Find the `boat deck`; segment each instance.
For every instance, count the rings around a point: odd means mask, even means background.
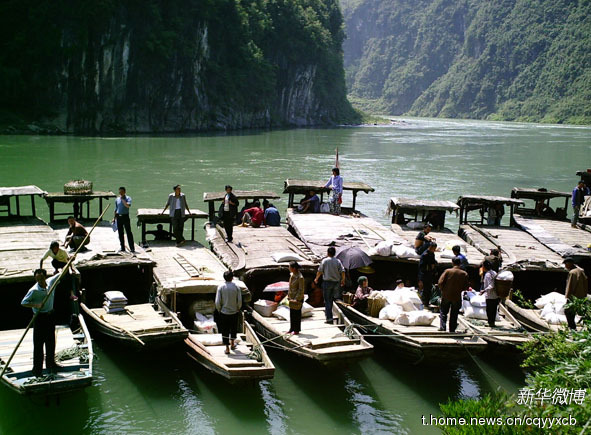
[[[126,311],[108,314],[104,308],[93,308],[89,310],[104,322],[117,328],[132,332],[141,338],[143,334],[164,333],[168,332],[181,331],[181,326],[169,317],[164,317],[163,312],[154,310],[153,305],[149,303],[126,306]]]
[[[208,249],[196,241],[188,241],[181,247],[176,247],[175,242],[169,241],[151,241],[149,254],[155,261],[157,265],[154,269],[154,277],[164,295],[175,291],[179,293],[215,293],[218,286],[224,283],[223,274],[227,269],[225,265]],[[236,281],[237,285],[247,288],[243,283]]]
[[[274,253],[279,252],[294,253],[304,260],[298,262],[303,270],[315,268],[319,259],[299,240],[295,237],[284,227],[264,227],[258,228],[235,226],[233,233],[233,242],[225,242],[225,233],[220,226],[208,229],[208,239],[214,252],[228,268],[234,271],[243,271],[247,273],[257,270],[268,270],[287,269],[288,263],[278,263],[270,256]]]
[[[90,241],[85,250],[80,250],[74,263],[79,270],[138,265],[152,265],[153,261],[139,245],[135,244],[136,255],[135,256],[128,252],[122,253],[118,253],[120,246],[117,232],[113,232],[110,222],[105,221],[101,221],[90,236]],[[51,224],[57,235],[57,239],[62,243],[65,239],[68,229],[67,224],[60,223]],[[87,222],[82,222],[89,232],[93,223]],[[38,257],[40,259],[44,252]],[[45,251],[49,246],[48,243]]]
[[[444,230],[432,230],[429,234],[436,238],[438,246],[435,255],[437,262],[442,265],[451,266],[451,258],[442,257],[443,249],[448,245],[466,245],[467,251],[465,254],[469,264],[474,267],[479,267],[484,259],[484,255],[476,248],[468,244],[456,234],[446,229]],[[403,238],[408,246],[414,247],[416,237],[420,230],[414,229],[396,224],[392,224],[391,229],[394,233]],[[418,263],[419,259],[408,259],[411,261],[413,260]],[[450,253],[449,249],[447,252]]]
[[[225,345],[206,345],[204,348],[212,359],[228,368],[264,367],[265,363],[249,357],[253,345],[247,341],[245,334],[237,334],[241,341],[236,346],[236,348],[229,354],[225,355]],[[199,337],[204,335],[208,336],[212,334],[189,334],[189,340],[200,342]]]
[[[535,217],[526,217],[515,214],[514,219],[517,225],[541,243],[550,249],[563,257],[572,256],[591,258],[591,253],[586,248],[591,242],[591,232],[578,228],[572,228],[571,223],[567,221],[547,219]]]
[[[399,244],[407,244],[404,239],[373,219],[366,216],[354,217],[350,215],[335,216],[327,213],[309,213],[305,214],[295,213],[292,208],[287,210],[287,223],[304,243],[319,257],[324,257],[328,246],[342,247],[340,246],[357,247],[368,253],[370,248],[385,240],[393,240]]]
[[[439,331],[439,316],[436,316],[430,325],[420,326],[406,326],[397,324],[391,320],[384,320],[371,317],[372,321],[395,333],[403,334],[417,343],[421,345],[431,345],[456,344],[460,341],[473,341],[473,333],[466,327],[458,323],[455,334],[443,331]]]
[[[537,240],[533,236],[518,228],[486,226],[480,227],[469,225],[461,225],[459,230],[468,242],[482,252],[488,254],[491,249],[500,246],[503,252],[503,269],[514,271],[554,271],[565,272],[561,256]]]
[[[335,347],[344,351],[360,346],[360,338],[350,338],[344,335],[342,330],[336,325],[330,325],[325,323],[326,320],[324,312],[324,308],[315,308],[311,317],[303,317],[301,323],[301,330],[300,334],[291,336],[286,339],[297,345],[308,347],[318,353],[331,353],[335,351]],[[287,333],[290,328],[290,322],[276,317],[269,317],[265,320],[278,331],[283,334]]]
[[[51,242],[58,239],[58,235],[53,229],[40,219],[35,217],[20,217],[16,218],[0,218],[0,284],[5,284],[17,282],[34,282],[32,271],[39,267],[39,261],[48,249]]]
[[[30,329],[11,362],[9,367],[2,380],[8,382],[12,388],[25,392],[37,389],[42,387],[32,382],[35,378],[32,373],[33,363],[33,329]],[[56,390],[64,391],[63,384],[77,380],[87,384],[91,383],[91,368],[89,362],[81,363],[77,357],[69,360],[60,361],[62,368],[49,383],[54,385]],[[25,330],[19,329],[0,331],[0,361],[7,361]],[[79,341],[73,334],[68,326],[56,326],[56,355],[62,351],[75,347]],[[52,391],[51,384],[42,389]],[[48,374],[48,369],[44,368],[43,375]]]

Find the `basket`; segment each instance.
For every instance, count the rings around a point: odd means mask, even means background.
[[[368,312],[371,317],[375,317],[376,318],[378,317],[381,310],[386,304],[386,299],[382,298],[368,298]]]
[[[495,288],[496,292],[500,299],[501,298],[506,298],[509,294],[512,287],[513,281],[501,280],[495,279]]]
[[[70,181],[64,185],[64,194],[69,194],[73,195],[78,194],[91,194],[93,191],[93,184],[91,181],[83,180],[74,180]]]
[[[354,294],[349,292],[343,294],[343,302],[347,304],[352,304],[354,298]]]

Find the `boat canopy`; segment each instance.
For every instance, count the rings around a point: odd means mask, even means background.
[[[280,196],[271,191],[255,190],[250,191],[244,190],[232,190],[232,192],[239,200],[242,199],[244,200],[249,199],[257,200],[260,199],[279,199]],[[205,192],[203,195],[203,200],[209,204],[209,217],[210,221],[215,221],[215,207],[214,203],[217,201],[223,201],[226,194],[226,192]]]
[[[293,207],[294,197],[296,194],[300,194],[304,195],[308,194],[311,189],[323,195],[331,190],[325,187],[327,181],[308,180],[287,179],[284,183],[284,188],[283,193],[289,194],[288,207]],[[357,193],[361,191],[367,194],[376,190],[367,184],[362,182],[343,182],[343,191],[352,191],[353,195],[353,200],[352,209],[355,210]]]
[[[36,213],[34,197],[47,195],[47,192],[34,185],[28,185],[26,186],[4,187],[0,187],[0,212],[4,212],[9,216],[21,216],[20,197],[25,196],[30,196],[31,200],[31,205],[32,217],[36,216]],[[15,196],[16,213],[14,213],[11,204],[11,198]]]
[[[484,215],[489,212],[489,208],[494,208],[500,206],[508,205],[510,210],[510,222],[513,222],[513,216],[515,207],[525,205],[522,200],[511,198],[498,196],[476,195],[464,195],[459,197],[457,203],[460,208],[460,224],[469,223],[468,218],[468,212],[474,210],[480,210],[480,219],[473,222],[483,224],[484,222]]]

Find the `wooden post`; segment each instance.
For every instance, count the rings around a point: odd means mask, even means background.
[[[20,216],[20,205],[19,196],[16,196],[16,202],[17,216]]]
[[[394,211],[395,215],[393,217],[393,222],[391,223],[397,224],[398,222],[400,206],[396,206]]]
[[[191,219],[191,241],[195,241],[194,232],[195,234],[195,219],[193,216]]]
[[[87,219],[90,219],[90,200],[88,200],[87,203]]]
[[[215,210],[214,201],[209,201],[209,218],[210,222],[214,222],[215,212]]]
[[[142,230],[141,228],[142,236],[142,245],[146,245],[146,224],[145,220],[142,220],[141,222]]]
[[[50,215],[50,222],[53,222],[54,220],[54,205],[53,201],[51,201],[47,204],[49,205]]]
[[[358,192],[355,189],[353,192],[353,201],[352,210],[355,211],[356,201],[356,197]]]
[[[31,195],[31,200],[32,216],[35,217],[36,215],[35,202],[34,195]]]
[[[101,196],[99,199],[99,216],[102,212],[103,208],[103,199]]]

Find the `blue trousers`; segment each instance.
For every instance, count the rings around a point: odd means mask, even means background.
[[[323,281],[322,285],[324,301],[325,301],[325,315],[328,322],[333,320],[332,306],[334,299],[341,299],[341,291],[340,282],[336,281]]]

